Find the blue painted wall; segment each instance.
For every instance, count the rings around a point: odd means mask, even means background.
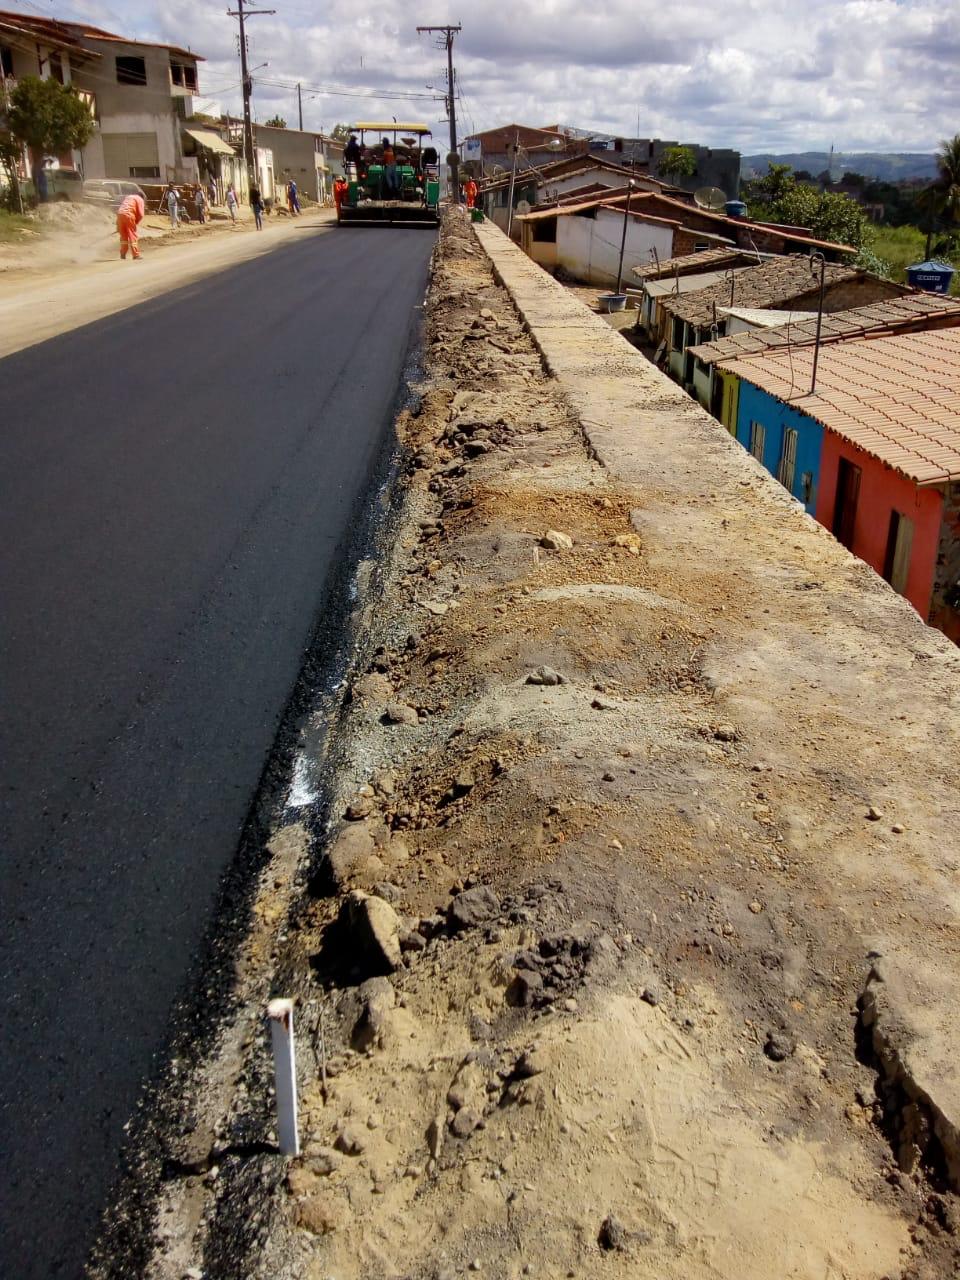
[[[815,514],[824,432],[822,425],[766,392],[741,379],[738,409],[736,437],[749,452],[751,439],[751,422],[756,421],[765,427],[765,438],[763,464],[776,478],[781,458],[785,430],[790,427],[798,432],[794,481],[791,491],[811,515]],[[804,484],[804,473],[809,473],[811,480],[808,490]]]

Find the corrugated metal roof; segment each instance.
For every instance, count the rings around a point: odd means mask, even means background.
[[[747,382],[792,405],[847,440],[923,486],[960,479],[960,326],[910,334],[836,342],[820,348],[816,392],[808,395],[814,354],[813,346],[766,352],[719,364]]]
[[[717,307],[718,313],[738,319],[759,328],[768,328],[790,324],[809,317],[810,311],[768,309],[732,306],[732,307]]]
[[[837,312],[823,314],[821,329],[821,343],[922,328],[926,325],[946,326],[952,321],[960,324],[960,298],[924,293],[912,293]],[[801,320],[759,332],[738,333],[690,348],[693,354],[707,364],[789,346],[802,346],[816,341],[816,316],[803,313]]]
[[[724,271],[714,271],[667,280],[649,281],[644,285],[644,292],[654,298],[662,298],[674,293],[682,294],[696,292],[714,285],[726,282],[729,290],[729,274]],[[732,270],[739,271],[749,269],[740,267]]]

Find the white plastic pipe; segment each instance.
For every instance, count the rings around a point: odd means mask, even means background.
[[[294,1034],[293,1001],[289,999],[274,999],[267,1005],[267,1016],[270,1022],[275,1074],[275,1085],[278,1119],[279,1149],[283,1155],[296,1156],[300,1154],[297,1112],[297,1093]]]

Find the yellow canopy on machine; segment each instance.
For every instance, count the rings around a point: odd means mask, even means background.
[[[370,131],[375,131],[383,133],[411,133],[419,136],[430,135],[432,131],[423,123],[409,123],[390,121],[385,122],[358,122],[348,127],[351,132]]]

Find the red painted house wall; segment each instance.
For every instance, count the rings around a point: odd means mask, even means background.
[[[840,458],[846,458],[861,469],[860,490],[855,522],[852,551],[882,575],[884,570],[891,514],[894,509],[914,522],[914,533],[905,596],[925,621],[929,619],[942,516],[943,495],[936,488],[921,488],[905,476],[828,430],[824,432],[816,520],[832,530]]]

